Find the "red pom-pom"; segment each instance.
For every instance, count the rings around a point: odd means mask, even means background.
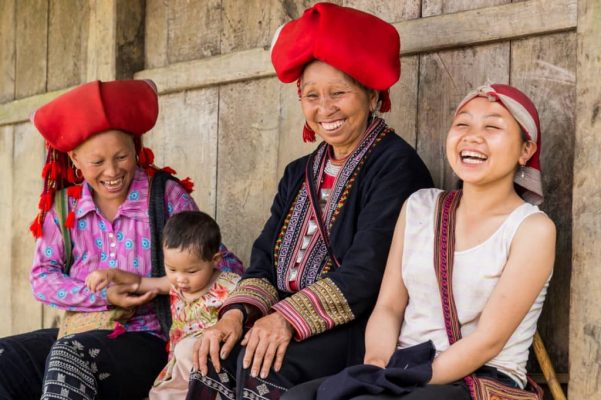
[[[65,227],[69,228],[73,228],[74,226],[75,219],[75,215],[73,211],[69,211],[67,218],[65,222]]]
[[[307,122],[306,122],[303,128],[303,141],[306,142],[315,142],[316,138],[315,133],[310,127]]]
[[[379,99],[381,102],[380,108],[380,112],[389,112],[391,109],[391,101],[390,97],[389,90],[382,90],[384,91],[380,91]]]
[[[161,168],[161,171],[165,172],[169,174],[174,175],[176,174],[176,171],[172,168],[168,166],[164,166],[166,167]]]
[[[149,148],[143,147],[142,147],[138,154],[139,164],[144,167],[145,167],[154,163],[154,153]]]
[[[191,193],[193,191],[194,183],[189,177],[186,177],[186,178],[180,181],[180,183],[182,186],[187,192],[187,193]]]
[[[74,185],[67,188],[67,195],[75,199],[80,199],[82,194],[82,185]]]
[[[35,238],[40,238],[42,235],[42,227],[40,221],[40,215],[37,215],[35,219],[30,226],[30,230]]]

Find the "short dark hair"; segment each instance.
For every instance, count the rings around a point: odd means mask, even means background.
[[[204,212],[198,211],[185,211],[176,214],[169,218],[164,228],[162,238],[162,244],[164,248],[188,250],[202,259],[206,261],[211,261],[218,252],[221,244],[221,235],[219,226],[214,219]]]

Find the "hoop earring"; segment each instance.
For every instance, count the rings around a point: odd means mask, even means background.
[[[80,169],[74,167],[74,174],[77,179],[82,179],[82,174]]]

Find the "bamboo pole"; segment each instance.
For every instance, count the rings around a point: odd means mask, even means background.
[[[557,378],[553,365],[550,359],[542,339],[542,338],[537,330],[534,337],[533,345],[534,351],[550,391],[554,400],[566,400],[566,397]]]

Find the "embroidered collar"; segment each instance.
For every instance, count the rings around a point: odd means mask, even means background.
[[[125,201],[121,204],[117,213],[116,217],[124,216],[142,221],[148,221],[148,198],[149,186],[148,177],[142,168],[137,167],[134,177],[132,181]],[[75,213],[76,220],[82,218],[90,212],[95,212],[100,215],[93,198],[93,190],[89,184],[84,181],[82,189],[82,196],[77,202]],[[76,201],[70,198],[70,203],[72,207]]]

